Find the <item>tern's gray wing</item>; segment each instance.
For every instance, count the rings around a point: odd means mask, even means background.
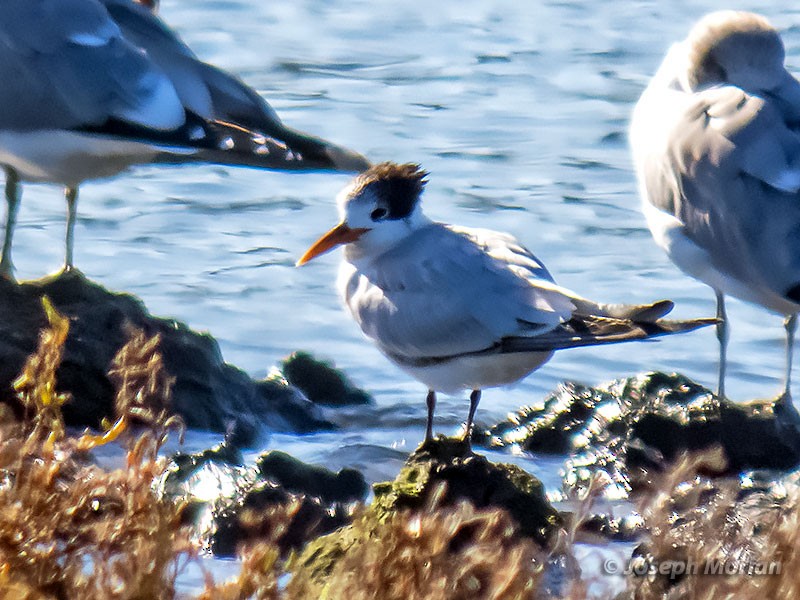
[[[0,27],[0,129],[23,131],[42,129],[65,129],[101,125],[110,120],[117,120],[152,129],[165,130],[177,128],[184,122],[185,112],[170,81],[135,47],[126,41],[102,5],[96,0],[5,0]]]
[[[800,280],[800,138],[794,125],[786,121],[779,99],[749,94],[734,86],[721,86],[669,100],[673,107],[640,116],[664,129],[664,150],[637,157],[640,171],[646,182],[647,200],[657,208],[679,219],[686,236],[707,253],[715,268],[753,287],[768,289],[783,298]],[[640,102],[650,102],[647,91]],[[658,148],[659,141],[650,141]]]
[[[369,167],[369,162],[359,154],[314,136],[288,128],[282,123],[274,109],[254,90],[236,77],[198,59],[176,34],[147,8],[130,0],[101,0],[127,40],[144,50],[152,61],[169,77],[184,105],[195,113],[207,119],[222,121],[275,138],[288,146],[293,152],[309,162],[317,163],[318,168],[333,168],[346,171],[360,171]]]
[[[716,324],[717,318],[703,318],[688,320],[669,320],[641,321],[592,316],[577,316],[551,330],[535,336],[505,338],[496,351],[507,353],[520,352],[548,352],[552,350],[649,339],[660,336],[692,331],[699,328]]]
[[[497,344],[504,337],[532,335],[550,330],[571,316],[574,306],[567,293],[553,283],[543,266],[512,237],[483,230],[451,229],[439,224],[433,224],[414,233],[397,246],[374,260],[369,268],[358,273],[343,271],[346,303],[364,332],[386,352],[408,358],[442,357],[482,350]]]

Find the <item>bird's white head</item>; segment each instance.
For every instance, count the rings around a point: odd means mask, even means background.
[[[388,162],[373,166],[358,176],[340,192],[337,198],[340,223],[315,242],[297,262],[298,267],[339,245],[346,245],[346,255],[349,261],[378,256],[390,249],[420,227],[430,222],[422,213],[420,199],[426,183],[427,173],[416,164],[399,164]]]

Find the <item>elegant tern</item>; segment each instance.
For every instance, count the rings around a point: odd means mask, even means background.
[[[415,164],[378,163],[360,175],[339,194],[338,204],[341,222],[312,245],[298,261],[299,266],[339,245],[345,245],[338,285],[343,301],[365,335],[397,366],[428,387],[426,441],[432,439],[436,392],[471,391],[466,430],[468,438],[482,389],[514,383],[544,364],[557,349],[642,339],[686,331],[714,323],[715,319],[668,321],[660,319],[674,307],[668,300],[638,306],[598,304],[557,285],[543,264],[511,235],[483,229],[473,229],[434,222],[423,214],[420,199],[428,176]]]

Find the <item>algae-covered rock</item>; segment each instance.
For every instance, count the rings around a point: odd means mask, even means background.
[[[372,403],[373,399],[368,393],[354,386],[344,374],[331,363],[317,359],[312,355],[306,352],[294,352],[281,363],[281,373],[288,383],[302,390],[306,397],[316,404],[331,406],[362,405]]]
[[[410,508],[420,508],[431,502],[434,496],[441,507],[465,500],[477,508],[496,507],[505,509],[518,524],[522,535],[531,537],[543,546],[548,544],[561,523],[558,513],[545,498],[543,485],[536,478],[514,465],[492,463],[484,457],[473,453],[464,441],[440,436],[423,445],[410,455],[399,475],[394,481],[374,485],[375,500],[372,507],[379,519],[384,513]]]
[[[311,542],[293,562],[293,570],[321,589],[337,562],[351,550],[361,545],[372,536],[380,525],[403,511],[455,508],[464,502],[478,509],[488,508],[499,509],[509,516],[521,536],[533,540],[541,547],[549,547],[553,542],[562,522],[558,513],[546,500],[542,485],[537,479],[513,465],[492,463],[484,457],[474,454],[464,441],[440,437],[423,445],[410,455],[404,467],[394,481],[374,485],[375,499],[357,522]]]
[[[603,473],[615,487],[617,495],[623,496],[633,489],[648,484],[654,473],[660,472],[685,452],[721,447],[724,457],[724,473],[736,473],[748,469],[791,469],[800,463],[800,417],[792,404],[784,401],[759,401],[736,403],[719,398],[706,388],[680,375],[652,372],[594,388],[565,383],[539,408],[522,410],[508,422],[493,427],[481,441],[495,447],[513,444],[527,451],[572,453],[566,465],[565,488],[569,493],[585,488],[598,473]]]
[[[262,540],[273,542],[284,552],[301,547],[309,540],[330,532],[350,522],[355,508],[366,497],[367,487],[363,475],[352,469],[342,469],[338,474],[320,467],[306,464],[282,452],[267,452],[253,465],[245,465],[240,451],[231,445],[224,443],[207,450],[193,454],[178,454],[173,457],[160,484],[160,494],[190,506],[185,514],[202,546],[221,556],[233,556],[242,544]]]
[[[10,385],[19,373],[25,360],[36,348],[39,331],[47,324],[40,298],[46,294],[58,311],[70,319],[70,332],[66,342],[63,361],[57,372],[58,392],[69,392],[73,399],[63,407],[65,420],[69,425],[97,427],[103,419],[113,416],[114,386],[107,375],[114,354],[127,342],[129,325],[142,329],[147,336],[160,335],[160,350],[167,373],[174,378],[171,401],[173,409],[190,428],[224,432],[234,428],[241,442],[253,441],[262,426],[291,431],[329,429],[334,426],[322,417],[320,410],[294,388],[273,383],[260,385],[242,371],[224,362],[217,343],[210,335],[197,333],[178,321],[151,317],[140,300],[130,295],[113,293],[85,278],[80,272],[74,270],[56,276],[19,284],[0,278],[0,398],[13,403],[15,396]]]

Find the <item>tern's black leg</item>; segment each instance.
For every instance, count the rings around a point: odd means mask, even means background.
[[[13,234],[16,222],[16,218],[20,199],[19,179],[15,171],[11,169],[6,169],[5,194],[7,205],[7,211],[2,252],[0,259],[0,277],[4,277],[10,280],[14,280],[13,272],[14,268],[11,256]]]
[[[427,412],[427,416],[426,433],[424,443],[432,442],[433,436],[433,422],[436,399],[435,391],[429,390],[426,398]]]
[[[719,320],[716,326],[716,333],[719,343],[720,348],[719,363],[719,375],[717,393],[718,397],[725,398],[726,355],[729,336],[724,299],[724,295],[721,291],[716,291],[717,307],[717,319]]]
[[[68,211],[67,216],[66,243],[65,262],[64,271],[70,271],[73,267],[74,230],[76,217],[78,188],[70,186],[65,188],[65,195],[67,202]]]
[[[469,442],[471,438],[475,414],[481,397],[481,390],[473,390],[470,395],[470,406],[466,426],[465,437],[463,438]]]
[[[791,374],[793,358],[793,351],[794,341],[797,325],[797,313],[786,316],[784,320],[784,324],[786,335],[786,354],[785,377],[785,385],[783,394],[781,400],[787,402],[791,402]]]

